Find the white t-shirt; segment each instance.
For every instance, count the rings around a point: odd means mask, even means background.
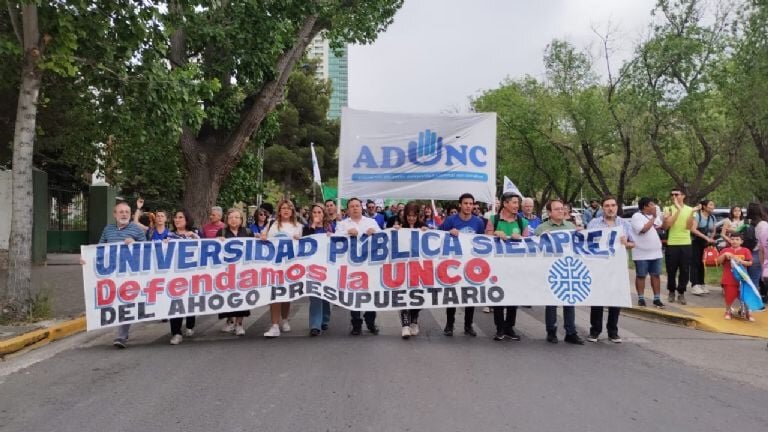
[[[634,261],[653,260],[663,258],[662,249],[662,244],[656,228],[662,227],[661,213],[657,211],[657,215],[654,221],[653,227],[644,233],[640,232],[651,217],[639,211],[632,216],[631,221],[635,246],[632,252],[632,257]]]
[[[362,216],[361,220],[357,222],[353,221],[351,218],[347,218],[337,223],[335,235],[342,236],[350,235],[347,232],[354,227],[358,232],[358,236],[366,233],[371,228],[373,228],[375,233],[381,231],[380,227],[374,219],[364,216]]]
[[[302,225],[300,224],[283,223],[279,228],[278,226],[278,222],[274,221],[268,231],[267,236],[269,238],[285,237],[294,238],[295,236],[302,237]]]

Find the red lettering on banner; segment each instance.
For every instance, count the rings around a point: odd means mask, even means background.
[[[98,280],[96,286],[96,304],[100,307],[109,305],[113,303],[115,299],[116,295],[116,287],[114,282],[110,279]]]
[[[229,264],[224,272],[218,273],[215,278],[216,288],[217,291],[236,290],[236,264]]]
[[[433,260],[426,260],[422,263],[415,261],[409,261],[408,264],[409,282],[408,284],[409,288],[424,286],[430,287],[435,285],[434,271]]]
[[[341,265],[339,270],[338,289],[341,290],[349,288],[351,290],[368,290],[368,275],[364,272],[354,272],[348,273],[348,265]]]
[[[461,276],[457,274],[452,276],[448,273],[449,269],[455,269],[460,267],[461,263],[459,260],[453,259],[447,259],[440,262],[437,267],[437,277],[441,285],[446,286],[451,286],[459,284],[462,280]]]
[[[150,280],[149,284],[145,287],[143,291],[148,303],[155,303],[157,299],[157,294],[164,292],[164,288],[165,278],[155,278]]]
[[[213,290],[213,278],[208,274],[198,274],[192,275],[191,282],[191,290],[190,288],[191,295],[201,295],[201,284],[203,288],[202,291],[207,294],[211,293]]]
[[[474,258],[469,260],[466,264],[464,272],[465,278],[471,282],[477,284],[483,283],[490,275],[490,266],[484,259],[478,258]]]
[[[327,270],[324,266],[313,264],[308,265],[308,278],[318,281],[323,282],[327,279]]]
[[[244,271],[240,273],[240,278],[238,283],[238,287],[243,290],[247,290],[249,289],[258,287],[258,271],[251,269]]]
[[[118,290],[118,295],[121,301],[126,302],[132,302],[136,299],[140,292],[141,288],[139,284],[135,281],[130,280],[121,284]]]
[[[404,262],[399,262],[397,263],[387,263],[382,266],[382,283],[385,288],[394,289],[398,289],[404,284],[406,276],[406,267]]]
[[[286,277],[290,282],[294,282],[299,280],[303,278],[306,272],[306,270],[304,266],[300,264],[294,264],[287,269],[286,273]]]
[[[172,279],[168,283],[168,294],[173,297],[179,297],[183,295],[187,292],[188,286],[188,282],[186,278],[181,277]]]

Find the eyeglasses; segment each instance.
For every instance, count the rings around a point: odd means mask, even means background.
[[[682,194],[680,193],[672,193],[669,195],[674,196],[679,196]]]

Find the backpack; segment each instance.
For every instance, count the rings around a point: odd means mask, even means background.
[[[521,216],[517,215],[519,216],[516,216],[516,222],[517,222],[520,233],[520,235],[523,235],[524,230]],[[494,222],[493,229],[494,232],[497,231],[498,226],[499,222],[500,219],[498,215],[493,215]]]
[[[704,249],[702,256],[702,260],[705,267],[717,267],[718,265],[717,261],[718,255],[718,251],[716,247],[712,246],[709,246]]]
[[[743,246],[751,251],[754,251],[757,245],[757,239],[755,230],[755,226],[750,223],[743,224],[740,230],[742,236],[743,242]]]

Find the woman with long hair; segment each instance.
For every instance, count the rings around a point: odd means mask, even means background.
[[[326,300],[313,296],[309,298],[309,316],[310,336],[319,336],[324,331],[328,329],[331,312],[331,304]],[[325,234],[329,235],[333,233],[333,229],[332,224],[326,213],[324,205],[316,203],[309,208],[309,223],[303,227],[303,235]]]
[[[155,218],[154,227],[149,229],[147,236],[148,240],[153,241],[161,240],[165,240],[169,235],[169,231],[166,226],[167,222],[167,212],[164,210],[156,210],[155,214]]]
[[[715,243],[714,236],[716,229],[716,220],[713,214],[715,207],[714,201],[706,199],[700,202],[699,209],[693,215],[695,224],[691,230],[692,245],[691,247],[692,255],[690,271],[691,294],[700,295],[710,293],[705,284],[703,256],[704,251],[707,246]]]
[[[269,230],[260,234],[262,239],[286,237],[296,240],[301,238],[303,230],[302,225],[298,223],[297,214],[293,203],[290,200],[284,199],[277,204],[277,214],[274,223],[271,224]],[[279,337],[281,332],[289,332],[291,329],[288,319],[290,311],[290,302],[280,302],[270,304],[271,318],[271,325],[267,332],[263,333],[265,337],[270,338]]]
[[[438,215],[434,214],[434,209],[430,205],[426,205],[423,210],[422,218],[421,219],[424,225],[431,229],[437,229],[441,225],[442,221]]]
[[[415,229],[422,229],[426,231],[427,227],[422,221],[419,205],[415,202],[411,201],[406,204],[399,219],[394,225],[394,229],[406,228]],[[417,336],[419,333],[419,328],[418,321],[420,309],[405,309],[400,311],[400,320],[402,328],[401,335],[403,339],[408,339],[412,336]]]
[[[748,205],[747,209],[745,225],[742,231],[743,246],[747,248],[752,252],[753,258],[752,265],[747,269],[749,274],[750,278],[756,287],[760,287],[760,281],[761,277],[768,277],[768,258],[765,257],[768,250],[768,216],[764,207],[759,202],[753,202]],[[761,288],[761,296],[766,297],[766,287]]]
[[[184,209],[180,209],[174,215],[173,224],[174,230],[168,234],[167,239],[181,240],[190,239],[200,239],[199,235],[194,225],[194,221],[190,213]],[[184,317],[170,319],[170,326],[172,337],[169,343],[176,346],[182,342],[183,338],[181,329]],[[194,328],[196,319],[195,316],[186,316],[186,327],[184,335],[189,337],[194,335]]]
[[[254,222],[248,226],[254,235],[260,235],[264,231],[268,229],[270,220],[270,215],[269,211],[262,207],[258,207],[254,212],[253,218]]]
[[[737,232],[741,229],[744,224],[745,220],[742,210],[740,206],[732,206],[729,212],[729,216],[723,221],[721,232],[721,237],[730,245],[730,239],[729,234]]]
[[[244,237],[253,237],[252,232],[244,226],[244,222],[242,214],[238,208],[230,208],[227,212],[225,218],[226,227],[219,230],[217,236],[221,241],[229,238]],[[250,310],[243,310],[239,311],[228,312],[219,314],[219,319],[226,319],[226,323],[221,332],[233,333],[237,336],[244,336],[245,332],[243,324],[244,318],[250,316]]]

